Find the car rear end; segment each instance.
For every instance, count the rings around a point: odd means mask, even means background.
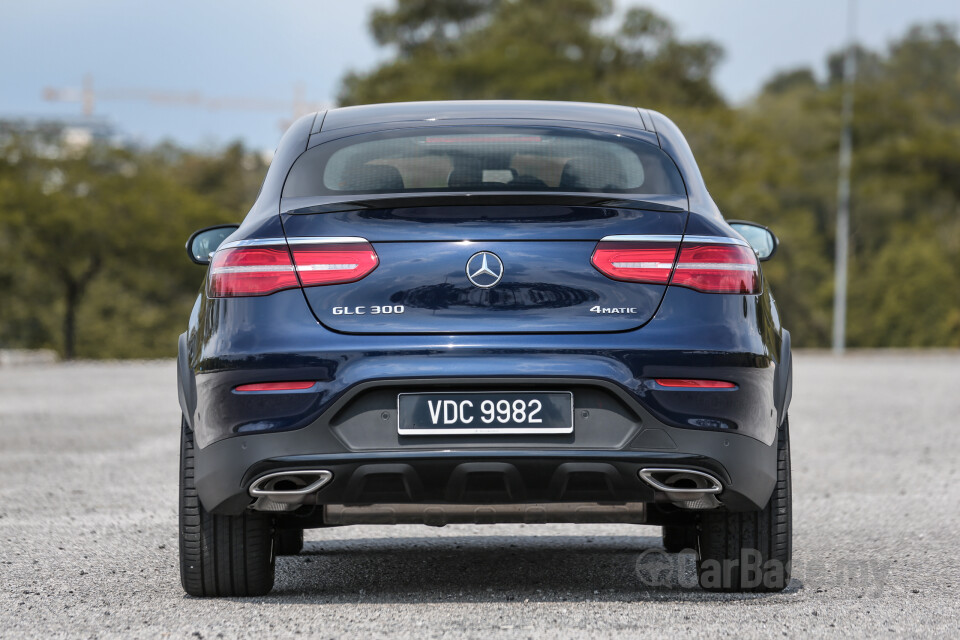
[[[765,508],[778,480],[777,438],[789,398],[789,344],[753,249],[714,213],[694,210],[689,186],[700,180],[648,125],[652,115],[633,110],[633,124],[462,118],[439,124],[417,120],[359,125],[347,114],[312,127],[305,149],[292,160],[275,200],[276,213],[262,206],[216,251],[180,351],[181,402],[193,439],[195,489],[206,512],[227,517],[257,512],[284,529],[364,523],[551,522],[622,522],[689,526],[702,511],[755,512]]]

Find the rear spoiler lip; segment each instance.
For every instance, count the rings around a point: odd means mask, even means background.
[[[317,214],[373,209],[452,206],[517,205],[559,205],[635,209],[683,213],[688,210],[687,195],[660,195],[636,197],[620,194],[562,192],[558,193],[505,191],[493,192],[463,192],[459,193],[441,192],[427,192],[412,194],[388,194],[286,198],[281,200],[280,213],[294,215]]]

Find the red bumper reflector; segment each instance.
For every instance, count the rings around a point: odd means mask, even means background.
[[[291,382],[270,382],[246,384],[235,387],[235,391],[240,392],[288,391],[305,390],[312,387],[317,383],[314,381],[295,381]]]
[[[730,382],[714,380],[694,379],[678,379],[658,378],[654,380],[660,386],[672,388],[693,388],[716,389],[729,389],[736,388],[735,384]]]

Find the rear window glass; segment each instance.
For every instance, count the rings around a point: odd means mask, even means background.
[[[578,130],[508,127],[444,128],[406,130],[357,135],[322,144],[307,151],[296,161],[284,186],[283,197],[330,195],[429,192],[474,192],[497,191],[626,193],[658,195],[684,195],[685,191],[680,174],[671,159],[656,146],[627,137]]]

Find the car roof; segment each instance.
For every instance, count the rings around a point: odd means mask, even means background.
[[[423,121],[430,122],[441,120],[507,120],[511,119],[578,122],[602,124],[648,130],[638,108],[634,107],[594,103],[551,101],[478,100],[474,101],[440,101],[391,103],[344,107],[330,110],[316,123],[314,133],[368,125]]]

